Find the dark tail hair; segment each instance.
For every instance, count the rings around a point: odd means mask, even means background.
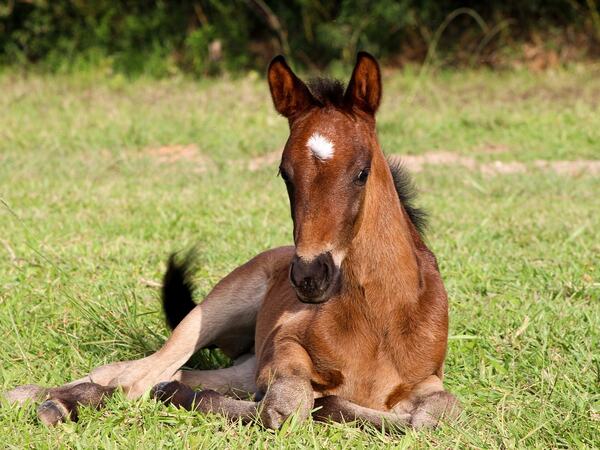
[[[163,278],[162,297],[162,304],[167,323],[170,328],[174,329],[196,305],[193,299],[194,286],[191,277],[192,268],[194,263],[195,255],[191,250],[183,260],[178,261],[176,254],[172,254],[169,258],[167,265],[167,269]]]

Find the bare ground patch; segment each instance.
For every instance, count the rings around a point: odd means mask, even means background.
[[[171,164],[179,162],[188,162],[194,165],[194,171],[201,173],[206,172],[214,166],[211,158],[201,153],[197,145],[193,144],[188,145],[169,145],[144,149],[142,153],[149,156],[160,164]]]
[[[600,160],[583,160],[561,161],[556,161],[536,160],[534,162],[534,166],[540,169],[546,170],[549,169],[562,175],[578,176],[582,173],[588,173],[594,175],[600,174]]]
[[[517,161],[503,161],[497,160],[489,162],[478,162],[475,158],[458,154],[453,152],[443,151],[434,151],[418,155],[392,155],[392,158],[399,159],[411,171],[418,172],[422,171],[427,166],[434,166],[438,165],[447,166],[460,166],[472,171],[477,171],[486,175],[496,175],[522,173],[530,172],[532,168],[548,171],[552,171],[561,175],[575,176],[587,173],[587,174],[596,175],[600,174],[600,160],[565,160],[559,161],[537,160],[530,164]]]

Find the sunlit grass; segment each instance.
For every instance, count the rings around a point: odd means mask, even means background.
[[[0,79],[0,389],[31,382],[54,386],[82,375],[101,363],[142,356],[155,349],[168,334],[159,311],[157,290],[149,281],[159,281],[169,252],[199,246],[198,288],[203,295],[225,274],[261,250],[290,242],[291,227],[285,192],[272,160],[253,173],[247,169],[252,158],[278,151],[286,140],[287,124],[273,112],[265,82],[251,77],[233,81],[145,80],[102,79],[91,77],[23,77],[7,72]],[[598,447],[599,418],[600,245],[598,241],[600,178],[589,174],[570,176],[533,168],[527,172],[493,176],[453,165],[427,167],[415,177],[431,219],[428,241],[438,258],[451,299],[451,331],[445,383],[466,405],[462,422],[433,431],[396,435],[348,426],[305,423],[278,433],[165,407],[147,399],[131,402],[118,395],[101,411],[84,410],[80,422],[47,429],[37,422],[33,408],[0,407],[3,447],[159,448],[164,447],[380,447]],[[412,154],[443,150],[470,156],[479,161],[512,161],[600,159],[600,73],[597,67],[582,66],[545,74],[473,72],[448,72],[421,79],[411,73],[387,75],[379,127],[382,144],[387,153]],[[215,364],[220,358],[205,355],[207,364]],[[192,149],[186,152],[170,151],[176,145]]]

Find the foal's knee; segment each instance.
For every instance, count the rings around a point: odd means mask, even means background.
[[[264,397],[261,402],[260,413],[260,417],[264,426],[271,429],[276,429],[280,428],[284,421],[294,413],[299,420],[307,419],[314,404],[314,398],[312,389],[310,385],[306,380],[291,377],[276,380],[268,389]]]

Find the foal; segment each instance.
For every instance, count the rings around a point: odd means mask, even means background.
[[[447,297],[434,255],[421,238],[422,214],[410,205],[406,176],[400,167],[390,167],[381,150],[376,136],[375,117],[381,98],[381,78],[378,63],[368,54],[361,52],[346,90],[340,83],[322,80],[308,86],[295,75],[281,56],[275,58],[268,68],[268,80],[275,109],[289,120],[290,134],[281,158],[280,173],[289,194],[295,246],[276,248],[260,254],[224,278],[200,305],[194,306],[187,266],[171,259],[165,277],[163,300],[168,321],[175,329],[166,344],[154,354],[140,360],[115,363],[97,368],[89,376],[51,391],[29,386],[9,392],[9,398],[46,397],[38,412],[44,423],[54,423],[75,416],[77,403],[97,405],[118,386],[134,399],[153,387],[153,396],[190,409],[220,413],[247,421],[259,416],[265,426],[276,429],[294,412],[301,420],[312,413],[315,419],[362,420],[379,427],[385,422],[402,426],[435,426],[443,415],[454,415],[459,409],[455,397],[443,389],[442,380],[448,330]],[[236,361],[231,368],[205,371],[180,371],[180,367],[199,349],[215,345]],[[227,395],[242,392],[255,395],[253,401],[239,400]],[[205,388],[195,392],[188,386]]]

